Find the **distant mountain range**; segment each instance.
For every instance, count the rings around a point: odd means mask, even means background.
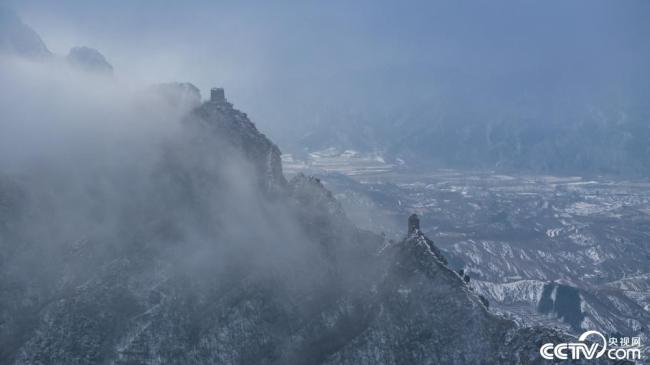
[[[493,105],[488,107],[479,105],[469,98],[445,102],[433,101],[428,105],[404,105],[401,109],[390,112],[370,111],[362,116],[332,116],[297,132],[298,142],[286,141],[287,152],[317,151],[329,148],[349,149],[382,155],[388,161],[403,160],[410,166],[420,168],[473,168],[552,173],[571,175],[586,175],[603,174],[649,176],[650,172],[650,104],[646,101],[650,91],[644,86],[616,98],[596,100],[579,99],[572,102],[570,96],[564,101],[539,99],[520,104],[504,102],[502,98],[493,98]],[[517,92],[511,89],[513,99]]]

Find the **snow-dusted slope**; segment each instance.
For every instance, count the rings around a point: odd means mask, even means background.
[[[438,170],[425,173],[418,171],[395,171],[381,175],[371,174],[346,177],[336,174],[319,175],[349,211],[356,212],[349,217],[372,230],[383,231],[390,237],[400,236],[404,230],[394,219],[417,211],[423,218],[423,229],[430,231],[454,269],[463,269],[470,277],[472,286],[490,301],[490,309],[508,316],[522,323],[559,327],[575,333],[590,329],[633,336],[643,332],[650,326],[648,314],[648,270],[650,226],[646,207],[650,200],[647,180],[632,181],[532,175],[509,175],[473,171]],[[540,311],[540,301],[545,288],[553,283],[577,289],[577,299],[568,301],[575,316],[560,314],[561,310]]]
[[[61,250],[40,250],[40,241],[30,241],[21,226],[33,234],[45,223],[34,213],[42,207],[32,199],[34,186],[23,181],[14,187],[0,179],[0,242],[3,246],[0,273],[0,363],[13,364],[267,364],[435,364],[542,364],[538,351],[540,343],[564,341],[564,335],[553,330],[523,328],[488,311],[479,297],[448,264],[439,248],[418,230],[396,242],[356,228],[329,191],[317,179],[299,175],[288,182],[283,178],[279,151],[244,115],[226,103],[206,102],[194,109],[181,124],[180,133],[161,147],[160,160],[152,174],[129,171],[117,181],[138,181],[113,191],[111,174],[83,182],[98,182],[92,194],[83,196],[96,212],[74,230],[68,241],[52,243]],[[88,222],[102,221],[115,219],[112,229],[89,229]],[[16,275],[24,262],[45,262],[49,265],[31,266],[29,276]],[[72,180],[63,189],[76,186],[76,174],[63,177]],[[110,209],[103,197],[111,191]],[[50,198],[43,204],[60,204]],[[12,212],[26,211],[24,217]]]

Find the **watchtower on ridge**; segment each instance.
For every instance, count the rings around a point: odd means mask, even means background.
[[[416,231],[416,230],[419,231],[420,227],[420,222],[418,217],[415,213],[411,215],[410,215],[408,219],[408,230],[407,234],[409,235]]]

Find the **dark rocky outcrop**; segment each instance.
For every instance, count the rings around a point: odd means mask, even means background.
[[[192,125],[192,128],[200,128],[199,132],[205,136],[214,136],[214,146],[222,146],[226,143],[242,154],[246,160],[254,166],[259,185],[266,191],[270,193],[281,193],[285,188],[287,183],[282,172],[280,149],[255,127],[246,114],[236,109],[228,102],[219,103],[211,102],[206,102],[193,110],[186,120],[186,124]]]

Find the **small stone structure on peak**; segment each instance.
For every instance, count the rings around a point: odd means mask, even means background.
[[[418,215],[414,213],[409,216],[408,221],[408,231],[406,239],[405,237],[405,242],[413,243],[420,246],[425,245],[429,248],[430,252],[435,256],[440,263],[446,266],[448,262],[440,249],[435,245],[433,241],[424,235],[420,230],[420,221]]]
[[[410,215],[408,219],[408,230],[407,234],[409,235],[416,231],[416,230],[419,231],[420,227],[420,222],[418,217],[415,213],[411,215]]]
[[[226,103],[225,92],[223,88],[216,88],[216,87],[211,89],[210,98],[210,102],[215,103]]]

